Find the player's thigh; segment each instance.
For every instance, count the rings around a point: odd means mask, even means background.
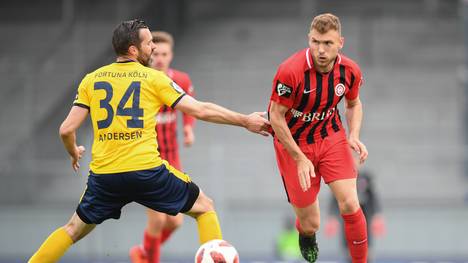
[[[353,213],[359,209],[359,202],[357,192],[357,187],[356,182],[358,181],[354,178],[350,179],[337,180],[330,183],[329,182],[329,186],[338,203],[339,208],[341,213]]]
[[[148,227],[157,232],[162,231],[167,222],[168,215],[164,213],[153,210],[154,209],[147,209],[148,223]]]
[[[274,146],[276,155],[277,163],[281,176],[284,188],[289,202],[296,207],[306,207],[312,204],[317,200],[317,196],[320,190],[320,186],[321,174],[319,170],[315,168],[315,177],[311,178],[311,187],[307,191],[303,191],[299,181],[296,162],[292,158],[284,147],[279,141],[275,140]],[[313,162],[315,161],[314,151],[310,150],[303,153]]]
[[[321,142],[321,149],[319,153],[320,159],[318,163],[318,169],[326,184],[328,184],[337,180],[352,179],[357,178],[357,171],[354,159],[353,158],[350,147],[345,136],[341,133],[336,133],[325,138],[323,142]]]
[[[210,211],[214,211],[214,204],[212,199],[211,199],[205,194],[200,190],[198,197],[191,208],[187,213],[189,215],[193,217],[197,217],[197,216]]]
[[[165,224],[164,228],[170,230],[178,228],[181,224],[182,225],[184,219],[184,215],[181,213],[180,213],[175,216],[167,215],[166,223]]]
[[[109,174],[94,174],[91,170],[88,179],[87,186],[82,196],[79,204],[76,210],[76,213],[80,219],[87,224],[99,224],[106,220],[111,218],[115,219],[119,219],[121,215],[121,211],[122,207],[129,203],[131,200],[127,199],[125,191],[129,187],[123,179],[123,173]]]
[[[176,169],[164,161],[162,165],[153,169],[135,172],[136,175],[131,180],[134,185],[134,192],[132,195],[132,199],[136,202],[141,204],[153,210],[171,215],[175,215],[189,211],[197,199],[199,194],[199,189],[197,185],[193,183],[188,175]]]
[[[68,222],[64,227],[65,230],[74,242],[77,242],[88,234],[94,229],[96,225],[94,224],[87,224],[81,220],[79,216],[75,212],[72,216]]]

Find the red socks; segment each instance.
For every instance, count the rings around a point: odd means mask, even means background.
[[[160,237],[156,237],[149,235],[147,231],[145,231],[144,234],[143,246],[145,251],[147,254],[148,262],[151,263],[159,263],[160,255],[161,238]]]
[[[366,263],[367,261],[368,248],[366,219],[361,209],[353,214],[342,215],[344,222],[344,229],[348,246],[349,251],[352,259],[352,263]]]
[[[144,233],[143,247],[147,255],[148,261],[150,263],[159,263],[160,259],[160,249],[161,245],[169,239],[173,232],[172,230],[166,230],[166,229],[161,232],[161,237],[157,237],[151,236],[146,230]]]
[[[171,236],[173,232],[173,230],[171,230],[163,229],[161,235],[161,244],[165,243]]]

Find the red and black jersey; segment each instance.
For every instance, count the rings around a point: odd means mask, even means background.
[[[358,65],[350,59],[340,54],[337,57],[333,69],[327,73],[321,73],[315,70],[310,49],[307,48],[294,54],[283,62],[279,67],[273,82],[272,94],[270,100],[290,108],[285,117],[287,123],[293,137],[298,145],[311,144],[343,129],[343,127],[338,110],[337,105],[345,95],[347,99],[352,100],[358,97],[360,87],[362,83],[362,75]]]
[[[159,151],[162,158],[166,160],[170,163],[174,159],[178,159],[177,126],[177,111],[171,107],[163,106],[160,110],[156,117],[157,118],[156,127]],[[189,95],[194,97],[194,92],[191,80],[188,74],[184,72],[173,69],[168,69],[167,75]],[[183,124],[193,126],[195,119],[187,114],[183,114]]]

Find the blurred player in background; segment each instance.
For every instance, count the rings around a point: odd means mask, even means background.
[[[175,216],[168,215],[151,209],[147,209],[148,220],[144,235],[142,247],[138,245],[130,248],[130,258],[133,263],[159,263],[160,255],[160,247],[183,222],[183,215],[179,214]],[[183,89],[185,93],[193,97],[194,92],[191,80],[187,73],[170,68],[173,57],[174,39],[169,33],[161,31],[153,31],[152,34],[155,48],[151,56],[150,65],[153,68],[163,72]],[[174,167],[179,170],[182,170],[179,155],[179,151],[177,139],[177,111],[170,107],[163,105],[156,117],[156,125],[158,145],[158,150],[162,159],[166,160]],[[190,115],[183,113],[183,122],[184,144],[187,147],[192,145],[195,139],[193,129],[195,119]]]
[[[68,223],[54,231],[43,243],[29,261],[33,263],[47,263],[56,262],[61,258],[71,245],[87,235],[99,224],[110,218],[119,219],[122,207],[131,202],[136,202],[154,210],[172,215],[185,212],[197,221],[200,244],[215,239],[222,239],[220,227],[213,203],[188,176],[170,165],[158,155],[155,126],[156,115],[162,105],[166,105],[203,120],[216,123],[234,125],[244,127],[250,131],[267,136],[269,125],[260,112],[247,115],[234,112],[212,103],[201,102],[184,93],[182,89],[163,73],[147,67],[154,48],[151,32],[146,24],[140,20],[131,20],[120,23],[113,32],[112,43],[117,57],[116,62],[100,68],[84,77],[78,88],[78,92],[72,108],[60,128],[60,134],[65,147],[71,158],[71,166],[76,172],[80,166],[78,162],[84,152],[84,147],[76,145],[76,131],[90,113],[94,134],[94,139],[92,147],[92,157],[87,186],[75,212]]]
[[[369,223],[367,229],[368,234],[369,257],[367,258],[371,259],[371,248],[373,243],[373,237],[379,238],[385,235],[385,221],[381,211],[381,204],[375,187],[374,178],[370,172],[360,169],[358,178],[357,179],[357,191],[361,208],[366,218]],[[331,198],[327,220],[325,224],[325,235],[328,237],[334,237],[342,228],[342,224],[340,220],[338,220],[339,214],[339,208],[335,198]],[[347,251],[347,244],[344,232],[341,231],[341,238],[340,243],[343,249]],[[347,260],[351,263],[351,259],[348,254]]]
[[[322,14],[315,17],[311,24],[308,36],[309,47],[292,55],[281,64],[274,79],[269,108],[269,115],[274,134],[274,146],[277,158],[277,163],[281,174],[288,200],[293,207],[297,218],[296,226],[299,232],[299,244],[302,256],[309,262],[316,262],[318,255],[318,247],[315,234],[319,228],[320,218],[319,202],[317,196],[320,188],[321,178],[327,183],[338,202],[339,209],[344,221],[346,238],[353,263],[367,263],[367,241],[366,220],[359,204],[356,188],[356,180],[357,174],[350,148],[358,153],[361,164],[367,157],[368,153],[366,148],[359,138],[363,112],[359,94],[362,78],[359,66],[352,60],[339,53],[345,41],[341,36],[341,25],[338,17],[331,14]],[[336,105],[345,97],[345,114],[349,130],[347,136]]]

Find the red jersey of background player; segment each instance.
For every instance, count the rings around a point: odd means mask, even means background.
[[[157,132],[158,148],[161,158],[166,160],[173,166],[179,169],[181,167],[179,158],[177,138],[177,111],[170,107],[164,105],[156,116],[157,120],[156,130]],[[173,69],[168,69],[167,75],[189,95],[194,96],[193,86],[190,78],[188,74],[184,72]],[[193,126],[195,119],[187,114],[183,114],[183,126],[188,125]]]
[[[337,105],[344,96],[348,99],[352,100],[357,98],[362,80],[362,75],[358,65],[350,59],[340,54],[337,57],[333,69],[329,72],[325,74],[319,72],[315,70],[312,57],[308,47],[294,54],[285,60],[279,67],[273,82],[272,94],[270,100],[278,103],[290,108],[285,117],[289,128],[294,139],[299,146],[313,143],[326,137],[333,133],[344,130],[338,110]]]

